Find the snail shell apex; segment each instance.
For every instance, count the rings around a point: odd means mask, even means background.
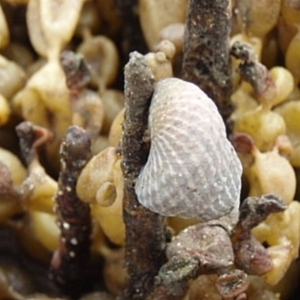
[[[179,216],[185,218],[197,218],[203,221],[215,220],[238,210],[241,185],[242,166],[231,144],[226,137],[225,126],[216,106],[210,98],[194,84],[175,78],[168,78],[158,82],[153,95],[149,113],[149,128],[151,144],[148,160],[137,180],[135,189],[139,202],[150,210],[165,216]]]

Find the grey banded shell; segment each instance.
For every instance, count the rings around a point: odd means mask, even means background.
[[[158,82],[153,95],[149,115],[149,127],[151,142],[149,157],[137,180],[135,189],[140,203],[152,211],[165,216],[179,216],[185,218],[197,218],[203,221],[218,219],[238,210],[241,185],[242,166],[231,144],[226,137],[225,126],[216,106],[210,98],[194,84],[175,78],[168,78]]]

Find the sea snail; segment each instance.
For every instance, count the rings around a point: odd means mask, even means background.
[[[149,113],[149,119],[148,123],[151,141],[150,150],[148,160],[138,177],[135,189],[140,203],[152,211],[165,216],[179,216],[185,218],[197,218],[203,221],[215,220],[231,214],[237,214],[241,184],[242,167],[234,149],[226,137],[224,124],[216,106],[210,98],[194,84],[175,78],[167,78],[158,82],[153,95]]]

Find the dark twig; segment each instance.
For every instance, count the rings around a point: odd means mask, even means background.
[[[251,197],[246,198],[242,204],[240,210],[240,215],[238,224],[236,226],[232,239],[233,247],[235,255],[235,264],[241,269],[250,274],[257,275],[261,275],[269,271],[272,267],[272,261],[267,251],[262,244],[257,241],[251,233],[251,229],[263,221],[272,213],[281,212],[285,210],[286,206],[283,201],[279,196],[270,194],[271,195],[265,195],[259,198]]]
[[[230,52],[232,56],[236,58],[242,60],[237,70],[243,79],[251,84],[254,90],[254,92],[258,100],[266,102],[272,104],[272,101],[275,96],[276,92],[276,88],[274,80],[271,76],[268,70],[264,65],[260,63],[254,50],[252,46],[249,44],[238,41],[233,44]]]
[[[135,191],[135,182],[142,167],[146,162],[148,154],[148,147],[143,141],[144,133],[147,127],[148,110],[154,87],[154,77],[144,58],[141,54],[135,52],[131,54],[129,63],[125,67],[125,120],[123,124],[123,129],[122,152],[123,156],[122,167],[124,178],[124,219],[126,227],[126,248],[125,253],[126,265],[129,276],[129,282],[122,295],[122,299],[138,299],[145,300],[153,288],[154,278],[162,264],[166,261],[165,254],[166,239],[165,226],[165,218],[148,210],[139,203]]]
[[[53,136],[51,132],[45,128],[39,126],[25,120],[16,127],[16,131],[19,138],[19,141],[22,154],[28,166],[31,163],[33,159],[37,157],[37,149],[48,141],[52,139]]]
[[[56,202],[56,212],[58,216],[57,222],[61,231],[60,247],[54,254],[51,263],[50,276],[62,289],[66,293],[72,296],[77,296],[88,286],[86,281],[87,267],[89,263],[90,253],[90,246],[91,222],[89,205],[81,201],[76,194],[76,185],[79,174],[85,165],[91,157],[91,152],[90,148],[91,144],[90,140],[86,132],[82,128],[75,126],[71,126],[68,130],[60,149],[62,167],[60,172],[58,184],[59,188],[55,198]]]
[[[194,83],[204,90],[213,100],[216,104],[225,122],[226,122],[232,111],[229,101],[229,96],[232,90],[231,73],[231,68],[229,52],[229,36],[231,28],[231,9],[229,0],[190,0],[184,39],[184,50],[182,70],[182,75],[183,79]]]
[[[73,97],[79,92],[86,87],[91,80],[91,74],[89,69],[85,61],[83,56],[72,51],[63,51],[60,56],[60,59],[62,67],[66,76],[66,83]]]
[[[90,70],[83,56],[72,51],[63,51],[60,56],[60,61],[66,77],[66,83],[70,93],[70,99],[73,116],[73,125],[79,125],[87,131],[93,143],[97,138],[101,130],[103,118],[103,105],[97,93],[89,89],[88,86],[92,77]],[[77,121],[74,122],[74,116]]]

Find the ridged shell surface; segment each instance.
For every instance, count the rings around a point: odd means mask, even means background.
[[[149,118],[149,127],[151,142],[149,157],[137,180],[136,187],[136,192],[140,203],[151,210],[165,216],[180,216],[184,218],[196,218],[206,221],[220,218],[238,209],[241,180],[242,166],[231,143],[227,140],[223,121],[213,101],[194,84],[175,78],[168,78],[157,83],[150,107]]]

